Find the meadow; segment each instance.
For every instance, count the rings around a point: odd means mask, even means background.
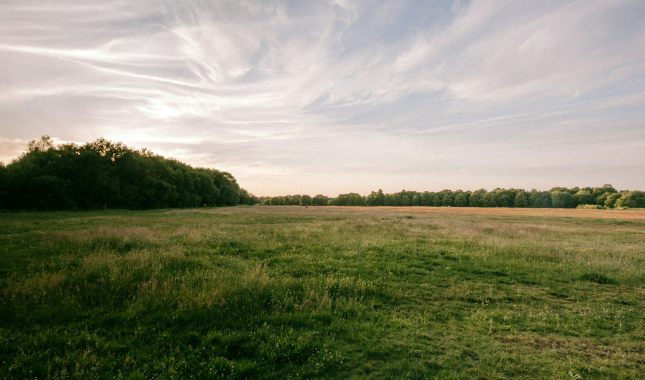
[[[524,209],[403,207],[281,207],[243,206],[184,210],[0,213],[0,378],[139,378],[239,378],[282,379],[292,378],[529,379],[638,379],[645,369],[645,210]]]

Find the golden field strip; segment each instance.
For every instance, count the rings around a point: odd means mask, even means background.
[[[438,215],[480,215],[503,216],[524,216],[557,217],[586,218],[608,219],[645,220],[645,209],[597,209],[533,208],[476,207],[441,207],[419,206],[402,206],[398,207],[386,206],[307,206],[313,212],[327,213],[344,212],[377,213],[433,214]],[[260,210],[268,207],[272,209],[283,210],[280,212],[289,212],[298,213],[303,212],[304,207],[292,206],[257,206],[251,209]],[[220,209],[210,209],[202,212],[227,212]],[[183,209],[169,212],[185,212]],[[241,207],[248,213],[249,208]],[[236,208],[230,208],[225,210],[233,210]]]

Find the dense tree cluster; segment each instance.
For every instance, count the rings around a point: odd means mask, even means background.
[[[319,194],[315,196],[304,195],[296,194],[297,195],[292,195],[269,197],[263,197],[259,198],[259,203],[267,205],[299,205],[304,206],[309,205],[324,206],[329,204],[329,202],[332,198]]]
[[[156,155],[146,149],[136,150],[119,143],[115,143],[102,139],[82,145],[71,144],[55,145],[49,137],[45,136],[38,140],[31,142],[26,153],[6,166],[0,165],[0,208],[11,209],[91,209],[116,208],[139,209],[247,204],[257,203],[257,199],[241,188],[231,174],[212,169],[194,168],[178,161]]]
[[[351,206],[440,206],[463,207],[521,207],[544,208],[574,208],[579,206],[586,207],[611,208],[645,208],[645,191],[618,191],[610,185],[599,187],[571,188],[557,187],[547,191],[497,188],[489,191],[482,189],[474,191],[450,190],[444,190],[437,192],[420,192],[403,190],[397,193],[386,194],[381,190],[371,192],[367,197],[356,193],[341,194],[334,198],[330,198],[320,195],[313,198],[306,195],[300,195],[281,197],[266,197],[260,198],[260,203],[268,205],[301,205],[305,204]]]

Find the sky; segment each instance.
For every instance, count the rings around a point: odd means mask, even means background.
[[[184,161],[192,165],[229,171],[243,187],[256,195],[366,193],[381,187],[385,192],[508,187],[547,189],[556,186],[598,186],[609,182],[619,189],[645,189],[645,2],[641,0],[525,1],[238,1],[58,1],[0,0],[0,160],[7,164],[24,152],[28,141],[49,134],[57,143],[83,143],[103,137]]]

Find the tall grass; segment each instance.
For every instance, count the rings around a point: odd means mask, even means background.
[[[568,215],[527,214],[526,210],[516,214],[429,212],[376,209],[365,210],[240,207],[191,211],[177,211],[1,214],[0,228],[0,377],[7,378],[420,378],[638,378],[644,368],[645,220],[638,218],[598,218],[584,210],[570,210]]]

